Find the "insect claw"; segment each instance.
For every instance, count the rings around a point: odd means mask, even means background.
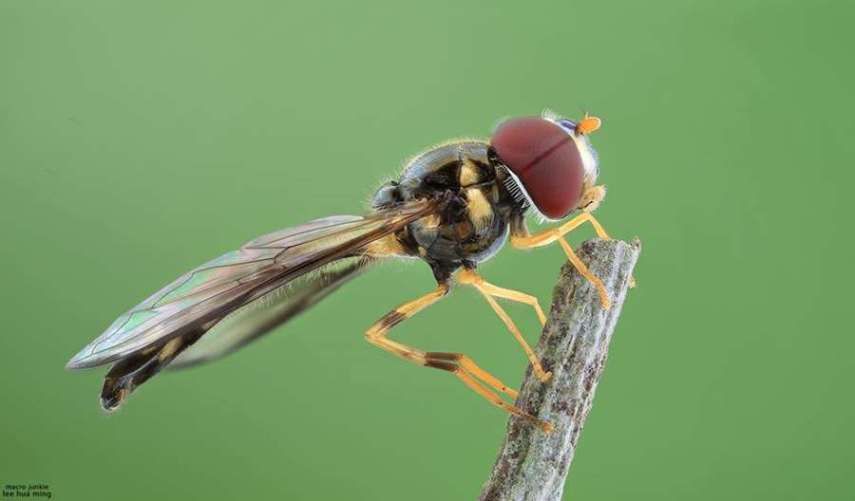
[[[536,371],[536,374],[541,383],[546,383],[550,381],[552,377],[552,373],[551,371],[543,372]]]
[[[545,434],[551,434],[554,430],[554,426],[548,421],[542,420],[532,417],[531,416],[528,420],[542,430]]]

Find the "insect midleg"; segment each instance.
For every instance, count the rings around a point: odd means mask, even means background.
[[[436,352],[426,352],[388,339],[387,334],[393,327],[439,300],[449,292],[449,285],[441,282],[436,290],[396,308],[374,323],[365,333],[366,340],[372,344],[404,359],[422,366],[445,370],[454,374],[465,384],[491,403],[511,413],[531,421],[545,430],[551,430],[551,425],[532,416],[517,407],[507,403],[498,395],[484,386],[479,380],[514,399],[518,393],[504,384],[497,378],[481,368],[469,357],[460,353]]]
[[[472,270],[463,270],[458,274],[457,279],[460,283],[473,286],[482,294],[488,303],[514,336],[525,352],[532,365],[536,376],[543,382],[549,381],[551,373],[544,370],[538,358],[506,311],[495,301],[494,297],[501,298],[530,305],[534,308],[541,325],[545,325],[546,317],[536,297],[521,292],[499,287],[488,282]]]
[[[448,353],[432,352],[427,354],[432,357],[428,362],[427,366],[451,372],[457,376],[464,384],[494,405],[510,413],[523,418],[547,432],[551,432],[553,427],[550,423],[536,418],[517,407],[506,402],[494,392],[487,388],[473,377],[475,369],[501,385],[501,382],[479,367],[468,357],[459,353]],[[515,396],[517,391],[510,390]],[[486,381],[486,377],[481,379]]]

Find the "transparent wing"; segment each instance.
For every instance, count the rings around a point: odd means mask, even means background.
[[[206,330],[237,309],[298,278],[338,259],[356,255],[367,244],[394,232],[435,210],[436,202],[422,200],[403,204],[376,212],[368,216],[335,216],[316,220],[303,225],[274,232],[252,240],[238,250],[227,253],[185,274],[118,318],[106,331],[85,347],[68,362],[67,368],[85,368],[105,364],[162,344],[175,337],[193,331]]]
[[[370,262],[363,258],[355,257],[342,259],[293,280],[262,297],[239,308],[211,327],[201,338],[179,354],[168,366],[169,369],[179,369],[218,359],[239,349],[262,336],[313,306],[318,302],[361,273]]]

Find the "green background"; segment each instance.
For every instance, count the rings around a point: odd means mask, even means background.
[[[56,499],[473,499],[486,478],[503,435],[506,417],[446,374],[416,368],[364,343],[362,331],[389,308],[432,289],[431,274],[422,263],[390,263],[353,283],[292,324],[220,364],[154,378],[115,415],[104,415],[96,402],[103,370],[68,373],[63,364],[120,313],[184,271],[265,232],[333,213],[359,213],[377,183],[395,174],[404,158],[451,136],[487,136],[498,119],[553,108],[574,117],[586,109],[603,117],[604,125],[594,138],[609,194],[598,215],[613,236],[643,238],[644,250],[601,386],[567,483],[567,499],[852,499],[854,336],[845,315],[851,295],[853,123],[852,2],[824,1],[464,2],[153,2],[0,0],[0,287],[2,375],[0,379],[0,483],[48,483]],[[505,380],[518,383],[527,364],[522,353],[480,297],[464,289],[401,327],[396,336],[427,349],[465,351]],[[508,249],[481,269],[491,282],[537,294],[546,305],[563,256],[558,247],[525,254]],[[508,306],[533,341],[539,328],[526,306]],[[576,244],[592,234],[587,228],[573,235]]]

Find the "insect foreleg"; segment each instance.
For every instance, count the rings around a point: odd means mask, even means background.
[[[611,238],[602,226],[590,212],[584,212],[557,227],[548,229],[533,235],[512,235],[512,242],[514,247],[525,249],[544,246],[557,241],[567,234],[580,226],[586,222],[590,222],[594,229],[598,237],[609,241]]]
[[[526,249],[544,246],[555,242],[559,243],[573,266],[590,282],[594,285],[598,292],[602,308],[607,309],[611,306],[607,290],[601,280],[592,273],[576,254],[569,243],[563,237],[586,222],[590,222],[599,237],[607,240],[611,239],[602,226],[590,212],[584,212],[556,228],[548,229],[533,235],[517,233],[511,236],[512,245],[517,248]]]

